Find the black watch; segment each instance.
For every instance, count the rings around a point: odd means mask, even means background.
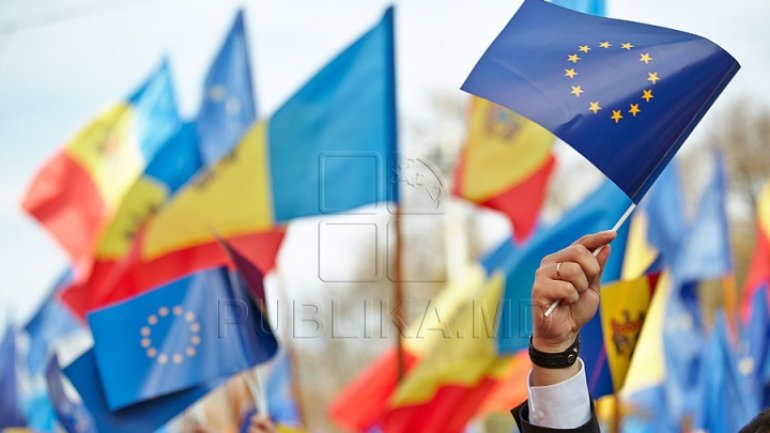
[[[561,369],[570,367],[577,361],[580,348],[580,337],[578,335],[573,343],[565,351],[558,353],[549,353],[538,351],[533,345],[533,336],[530,336],[528,352],[529,350],[529,356],[532,363],[542,368],[555,369]]]

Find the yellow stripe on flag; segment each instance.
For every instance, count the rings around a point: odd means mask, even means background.
[[[630,225],[628,238],[625,250],[625,254],[623,262],[622,277],[623,280],[631,280],[643,275],[656,260],[658,254],[658,250],[648,243],[647,238],[649,223],[647,215],[643,212],[639,212],[633,216]]]
[[[662,383],[665,376],[665,371],[663,353],[663,336],[664,316],[666,305],[670,290],[670,278],[667,272],[660,277],[641,333],[635,351],[635,355],[631,360],[622,390],[622,394],[625,398],[634,393]]]
[[[503,375],[510,362],[510,358],[498,358],[496,351],[495,324],[504,285],[503,274],[494,274],[471,301],[467,302],[450,321],[451,333],[440,338],[431,351],[412,371],[402,382],[391,400],[391,407],[414,405],[429,401],[440,387],[448,384],[469,387],[476,386],[484,377]]]
[[[508,189],[530,176],[541,168],[551,153],[554,140],[553,135],[541,126],[504,108],[481,98],[475,97],[472,100],[468,135],[464,157],[464,162],[460,192],[462,196],[477,202],[482,202]]]
[[[157,212],[166,201],[169,192],[165,185],[145,177],[139,177],[125,195],[125,197],[117,211],[102,233],[97,250],[97,256],[101,259],[118,259],[124,256],[131,248],[136,234],[142,224],[152,215]]]
[[[607,356],[613,382],[614,389],[620,389],[623,385],[643,324],[648,313],[651,300],[651,290],[648,277],[644,275],[634,280],[617,282],[607,286],[602,289],[600,306],[603,331]]]
[[[200,175],[182,191],[149,223],[145,237],[144,258],[149,260],[179,249],[202,243],[214,241],[212,230],[225,237],[266,231],[273,227],[272,199],[270,190],[267,154],[267,124],[262,120],[248,131],[232,155],[224,158],[210,172]]]
[[[764,187],[759,197],[758,202],[758,214],[759,220],[758,222],[764,234],[770,239],[770,181]]]
[[[126,103],[116,105],[99,116],[76,135],[74,139],[65,146],[65,151],[85,169],[91,176],[95,184],[100,191],[104,201],[110,210],[114,209],[118,206],[126,191],[137,177],[141,175],[145,162],[141,152],[135,132],[135,114],[132,108]]]

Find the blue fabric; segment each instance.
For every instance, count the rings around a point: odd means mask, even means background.
[[[659,27],[583,14],[539,0],[525,0],[523,5],[483,55],[463,85],[464,90],[502,105],[540,124],[576,149],[626,192],[635,202],[639,201],[738,69],[739,65],[729,54],[713,43],[699,36]],[[589,110],[589,102],[598,102],[601,108],[596,114]],[[615,110],[623,117],[617,123],[610,118]],[[652,99],[642,99],[644,89],[652,91]],[[639,111],[635,116],[630,112],[631,104],[638,104]],[[573,67],[577,74],[572,79],[564,74]],[[580,45],[588,45],[588,53],[577,50]],[[578,55],[576,63],[568,61],[568,55]],[[649,81],[649,73],[657,73],[658,80]],[[607,49],[598,45],[605,40],[611,44]],[[623,43],[632,43],[630,49],[621,48]],[[575,95],[571,86],[580,86]],[[650,60],[640,61],[649,53]]]
[[[277,343],[269,324],[246,291],[232,285],[227,268],[213,268],[179,279],[129,300],[89,314],[88,319],[94,338],[94,352],[105,397],[112,410],[156,397],[230,376],[267,360],[277,351]]]
[[[203,162],[200,151],[197,127],[194,122],[185,122],[162,146],[147,166],[144,175],[164,185],[170,197],[189,181],[203,166]]]
[[[734,348],[729,345],[726,322],[723,312],[717,312],[715,325],[705,350],[703,367],[701,371],[700,381],[704,390],[698,394],[700,404],[694,418],[694,426],[710,433],[733,433],[738,431],[756,415],[760,409],[756,396],[752,394],[738,369],[737,361]]]
[[[642,201],[640,211],[646,213],[648,220],[647,241],[658,250],[665,264],[670,266],[688,228],[688,222],[685,215],[684,206],[685,201],[682,192],[682,185],[677,163],[674,161],[663,171],[646,198]]]
[[[13,328],[9,326],[6,330],[3,338],[0,344],[0,430],[6,427],[22,427],[26,425],[25,419],[22,414],[21,402],[19,394],[16,359],[16,353],[15,333]]]
[[[585,200],[566,212],[564,217],[553,226],[535,233],[531,239],[517,250],[502,267],[506,276],[501,318],[498,333],[498,351],[503,354],[511,354],[527,347],[529,334],[531,333],[531,318],[529,314],[531,291],[535,272],[544,256],[565,248],[586,234],[611,229],[632,203],[620,189],[607,181]],[[619,278],[623,254],[619,252],[611,254],[603,276],[603,282],[612,281]],[[627,233],[627,227],[623,227],[618,234],[619,243],[612,246],[613,249],[618,248],[622,251]]]
[[[70,400],[65,392],[61,376],[62,375],[57,357],[55,355],[49,359],[45,374],[48,391],[48,395],[52,404],[55,415],[58,422],[67,433],[96,433],[96,428],[90,415],[83,404]]]
[[[158,429],[197,400],[222,383],[220,380],[188,388],[184,390],[133,405],[118,411],[111,411],[108,406],[102,383],[97,372],[96,358],[92,348],[64,369],[64,374],[70,381],[79,393],[84,404],[91,416],[95,430],[99,432],[123,433],[151,432]]]
[[[30,374],[37,375],[43,372],[49,352],[54,341],[63,336],[82,327],[80,323],[58,299],[58,293],[69,284],[72,279],[72,268],[67,268],[59,277],[45,300],[23,329],[29,337],[29,347],[26,358],[27,367]]]
[[[386,201],[396,201],[398,184],[390,173],[395,163],[397,138],[396,129],[393,29],[393,10],[389,9],[381,21],[325,66],[282,106],[276,112],[270,121],[268,131],[270,173],[273,196],[275,221],[284,222],[297,217],[347,211],[364,205]]]
[[[54,432],[55,414],[50,400],[46,392],[41,393],[25,399],[24,404],[24,416],[27,422],[27,427],[35,432]]]
[[[604,0],[551,0],[551,3],[580,12],[586,13],[599,16],[606,16],[606,6]]]
[[[702,195],[695,218],[685,237],[672,267],[672,272],[678,280],[684,282],[705,280],[721,277],[733,271],[732,252],[730,241],[729,225],[726,212],[726,183],[722,158],[717,153],[715,171],[711,181]]]
[[[203,99],[197,119],[200,137],[200,148],[205,165],[211,166],[234,148],[242,135],[257,118],[257,110],[252,82],[248,42],[245,27],[243,10],[239,10],[228,34],[205,77]]]
[[[492,275],[497,269],[515,253],[516,249],[516,245],[513,237],[508,237],[498,245],[483,255],[480,259],[480,263],[488,275]]]
[[[746,379],[754,394],[758,396],[762,407],[770,406],[770,401],[767,397],[769,389],[766,373],[770,364],[770,330],[770,314],[767,295],[767,286],[763,286],[753,295],[751,317],[747,327],[742,334],[741,338],[746,351],[742,362],[750,362],[751,368],[746,375]]]
[[[136,122],[136,131],[139,147],[145,161],[149,161],[167,139],[178,129],[182,122],[177,108],[175,94],[168,59],[164,58],[158,67],[152,72],[150,76],[129,98],[129,102],[134,109]]]

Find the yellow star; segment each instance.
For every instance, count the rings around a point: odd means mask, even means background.
[[[603,108],[600,106],[598,101],[590,101],[589,103],[590,105],[589,110],[593,112],[594,114],[598,114],[596,113]]]
[[[646,63],[644,64],[649,64],[649,62],[653,60],[649,53],[644,53],[640,55],[640,61]]]
[[[565,76],[566,76],[572,79],[573,77],[577,75],[577,73],[574,68],[569,68],[571,69],[565,69]]]
[[[652,93],[652,90],[643,90],[643,92],[642,99],[643,99],[647,102],[651,101],[649,100],[655,97],[653,95]]]
[[[612,110],[613,114],[612,113],[611,119],[615,121],[615,123],[618,123],[623,117],[621,113],[621,110]]]
[[[598,45],[602,48],[610,48],[612,45],[607,41],[603,41],[605,42],[602,42]]]
[[[568,55],[568,61],[570,62],[577,63],[580,59],[580,57],[576,54],[570,54],[572,55]]]
[[[652,73],[648,73],[648,81],[652,82],[653,86],[660,79],[657,72],[650,72]]]
[[[624,42],[621,46],[622,49],[631,50],[634,46],[629,42],[625,43]]]
[[[641,110],[639,108],[639,104],[630,104],[630,108],[629,112],[633,115],[634,118]]]
[[[572,89],[570,93],[575,95],[577,97],[581,96],[579,95],[583,93],[584,93],[581,86],[579,85],[577,86],[571,86]]]
[[[581,45],[583,46],[579,46],[579,51],[580,51],[584,53],[588,53],[590,51],[590,47],[587,45]]]

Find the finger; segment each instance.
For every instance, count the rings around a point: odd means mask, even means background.
[[[589,288],[589,281],[581,265],[574,262],[560,262],[562,263],[553,265],[553,271],[554,279],[558,279],[570,282],[577,290],[577,291],[581,293]]]
[[[615,231],[609,230],[605,231],[596,233],[589,235],[584,236],[577,240],[574,244],[582,245],[588,249],[588,250],[592,251],[602,246],[610,243],[616,238],[617,234]]]
[[[589,250],[585,246],[576,243],[552,255],[558,262],[566,263],[567,262],[573,262],[579,264],[588,280],[591,281],[598,275],[601,269],[597,260]]]
[[[593,282],[597,283],[601,281],[604,270],[611,253],[611,246],[607,245],[599,254],[596,258],[598,263],[600,267],[600,272],[595,278]]]
[[[536,305],[543,308],[545,310],[553,303],[558,301],[564,304],[573,304],[579,300],[580,294],[570,282],[561,280],[554,280],[548,279],[540,283],[540,289],[533,300]]]

